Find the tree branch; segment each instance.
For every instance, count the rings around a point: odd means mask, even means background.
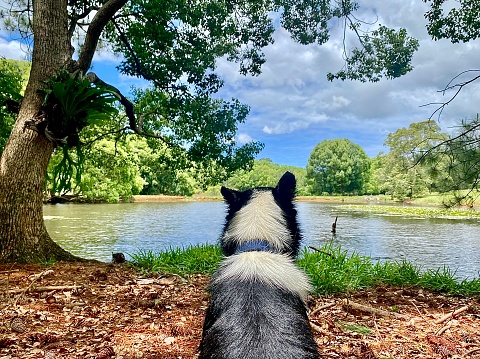
[[[128,127],[127,126],[120,129],[111,131],[104,133],[101,134],[92,140],[87,142],[83,143],[83,146],[89,146],[93,144],[95,142],[107,136],[114,134],[119,134],[126,131],[126,130],[130,128]]]
[[[164,84],[160,83],[157,79],[146,73],[143,69],[142,63],[141,62],[136,55],[128,40],[120,27],[114,19],[112,19],[112,23],[113,23],[118,33],[120,38],[124,45],[131,55],[134,61],[135,67],[136,72],[144,79],[151,82],[156,86],[166,91],[169,90],[180,91],[186,95],[190,95],[184,85],[179,85],[171,84],[169,87]]]
[[[143,71],[142,66],[139,60],[127,39],[125,35],[118,25],[117,22],[112,19],[112,22],[118,32],[120,38],[124,45],[131,54],[134,60],[135,64],[136,71],[146,80],[149,81],[156,83],[155,79],[154,79]]]
[[[350,24],[350,27],[355,33],[362,47],[365,47],[365,44],[362,37],[359,33],[357,27],[350,17],[348,16],[346,16],[346,21],[347,19]]]
[[[78,67],[84,72],[86,72],[90,66],[98,43],[100,37],[106,25],[115,14],[119,10],[126,4],[128,0],[108,0],[98,11],[94,17],[87,31],[84,45],[80,53],[78,61]]]
[[[456,140],[464,136],[469,133],[474,131],[480,128],[480,124],[476,124],[478,125],[473,126],[465,131],[454,137],[445,140],[430,148],[426,151],[422,152],[420,157],[418,159],[414,164],[414,166],[418,164],[424,159],[432,152],[437,149],[447,144],[452,143]]]
[[[444,89],[437,91],[445,95],[446,91],[457,88],[454,94],[450,98],[450,99],[445,102],[432,102],[419,107],[424,107],[434,105],[440,105],[430,116],[431,119],[438,112],[438,120],[446,106],[450,104],[458,95],[464,87],[479,79],[480,79],[480,75],[477,75],[469,80],[451,85],[453,81],[462,75],[471,72],[480,72],[480,70],[474,69],[476,70],[467,70],[460,73],[451,79]]]
[[[94,72],[90,72],[86,75],[89,80],[92,83],[100,85],[106,88],[114,93],[119,97],[120,103],[124,106],[126,115],[129,121],[129,126],[131,130],[140,135],[147,137],[159,139],[169,146],[174,148],[176,145],[168,140],[163,136],[156,134],[148,133],[143,130],[142,126],[143,120],[143,115],[137,120],[134,110],[134,105],[115,87],[101,80]]]
[[[79,14],[73,14],[70,18],[71,22],[69,28],[69,32],[70,36],[73,36],[73,34],[77,25],[78,21],[79,20],[87,17],[91,12],[95,10],[99,10],[99,7],[95,6],[90,6],[81,13]]]

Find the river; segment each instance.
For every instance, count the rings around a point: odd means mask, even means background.
[[[297,207],[305,245],[319,247],[327,241],[332,240],[346,250],[368,256],[375,260],[407,260],[425,269],[437,269],[447,265],[460,278],[478,278],[480,274],[480,221],[476,219],[455,218],[437,219],[381,214],[349,209],[347,205],[304,202],[298,202]],[[171,247],[185,246],[202,243],[216,243],[221,231],[225,214],[225,205],[221,202],[149,202],[145,203],[99,204],[61,204],[44,206],[45,223],[52,238],[64,248],[81,257],[110,262],[112,252],[122,252],[127,255],[142,250],[158,251]],[[331,226],[337,215],[337,234],[332,237]]]

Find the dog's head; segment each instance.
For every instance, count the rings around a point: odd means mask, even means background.
[[[292,173],[286,172],[279,181],[276,187],[260,187],[242,191],[238,191],[222,187],[221,192],[228,207],[225,226],[221,240],[222,250],[226,256],[247,250],[266,250],[286,254],[293,257],[297,255],[301,237],[296,216],[296,211],[293,201],[295,194],[296,180]]]

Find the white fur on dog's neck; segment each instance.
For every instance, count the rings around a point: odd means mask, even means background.
[[[225,258],[222,262],[215,278],[213,282],[221,282],[225,280],[232,279],[239,281],[250,281],[257,280],[267,285],[298,294],[305,302],[306,297],[312,288],[306,274],[299,268],[295,264],[292,259],[285,255],[275,253],[258,251],[253,251],[243,253]]]
[[[224,242],[234,241],[236,243],[241,243],[253,240],[262,240],[266,241],[273,247],[280,250],[284,249],[288,244],[290,237],[285,218],[283,217],[283,213],[275,201],[271,191],[255,191],[252,196],[249,202],[235,214],[227,230],[224,234]]]

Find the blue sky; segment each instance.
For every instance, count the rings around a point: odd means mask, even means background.
[[[361,146],[369,156],[374,157],[381,151],[387,151],[383,144],[387,134],[410,124],[428,119],[434,110],[434,106],[420,107],[425,104],[448,100],[450,92],[444,96],[438,91],[445,87],[453,77],[464,70],[479,69],[480,41],[476,40],[466,44],[453,44],[445,40],[434,42],[426,32],[424,14],[428,8],[422,0],[372,0],[359,2],[361,7],[357,17],[367,21],[379,20],[368,28],[372,30],[380,24],[396,28],[405,27],[409,33],[420,41],[420,48],[413,58],[414,70],[402,78],[394,80],[383,80],[378,83],[326,81],[326,73],[339,71],[342,66],[342,27],[338,24],[331,24],[332,35],[331,40],[323,46],[312,45],[304,46],[294,43],[286,32],[280,29],[275,33],[275,43],[265,49],[266,59],[261,76],[247,77],[238,74],[238,65],[219,59],[216,70],[226,82],[219,95],[227,99],[233,97],[250,106],[251,112],[246,124],[240,126],[237,139],[240,143],[254,139],[265,143],[265,148],[257,158],[269,158],[276,163],[305,167],[311,152],[317,143],[327,139],[347,138]],[[471,117],[480,111],[480,80],[465,88],[456,100],[445,109],[438,123],[444,131],[451,131],[460,119]],[[138,82],[134,79],[118,74],[114,68],[120,60],[103,50],[94,58],[93,69],[101,78],[125,91]],[[10,58],[23,58],[19,43],[0,30],[0,55]]]

